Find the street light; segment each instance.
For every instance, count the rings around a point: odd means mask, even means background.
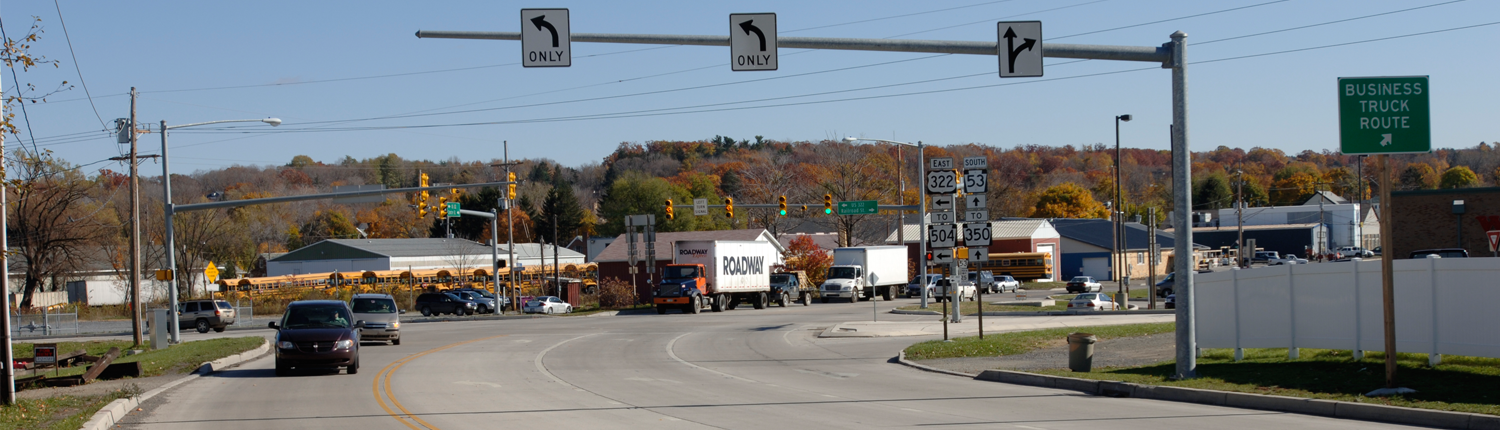
[[[1116,217],[1114,226],[1117,233],[1115,245],[1118,252],[1116,270],[1119,293],[1116,303],[1124,303],[1128,293],[1129,274],[1125,268],[1127,264],[1125,253],[1126,243],[1123,215],[1125,210],[1122,188],[1120,133],[1120,122],[1127,122],[1132,120],[1132,116],[1127,114],[1115,116],[1116,141],[1115,168],[1115,176],[1117,211],[1120,215]]]
[[[880,142],[898,145],[898,159],[900,146],[913,146],[919,149],[919,178],[925,178],[925,147],[921,141],[915,144],[885,139],[847,137],[843,140],[852,143],[863,141]],[[922,236],[926,230],[926,207],[925,190],[919,190],[919,256],[927,255],[926,243]],[[927,263],[924,259],[919,266],[919,284],[921,288],[920,308],[924,309],[928,307],[928,296],[926,292],[927,272]],[[904,218],[898,224],[898,239],[903,247],[907,246],[904,240]],[[901,188],[902,198],[901,202],[904,206],[904,183],[901,179],[901,171],[905,169],[898,168],[898,180]]]
[[[167,130],[214,124],[240,122],[261,122],[269,124],[274,127],[280,125],[282,121],[277,118],[265,118],[263,119],[223,120],[168,126],[164,119],[160,123],[160,131],[162,147],[161,151],[163,174],[164,211],[167,270],[171,275],[169,301],[169,311],[175,315],[178,305],[178,284],[176,278],[175,255],[175,243],[173,222],[175,206],[172,202],[170,188],[170,177],[167,147]],[[173,323],[168,325],[170,334],[170,343],[180,343],[180,330],[178,324]]]

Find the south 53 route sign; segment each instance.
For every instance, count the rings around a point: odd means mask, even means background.
[[[1338,98],[1341,150],[1343,154],[1369,154],[1424,153],[1431,151],[1431,125],[1429,107],[1430,89],[1427,76],[1404,77],[1347,77],[1338,79],[1339,94]]]

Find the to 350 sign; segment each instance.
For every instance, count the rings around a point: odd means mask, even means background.
[[[981,247],[991,245],[992,235],[991,228],[988,222],[978,223],[965,224],[963,231],[965,246],[974,247]]]
[[[928,171],[926,177],[925,186],[927,194],[948,194],[956,191],[958,183],[957,172],[952,170],[940,170],[936,171]]]

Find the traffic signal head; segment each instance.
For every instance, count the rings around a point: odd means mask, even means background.
[[[512,199],[516,199],[516,190],[517,186],[514,182],[516,181],[516,176],[514,172],[509,172],[507,176],[507,181],[512,182],[507,186],[508,190],[507,193],[507,198]]]
[[[674,209],[673,202],[670,198],[665,201],[665,214],[669,220],[675,219]]]
[[[420,187],[428,187],[429,185],[429,178],[428,174],[424,173],[420,173]]]
[[[833,214],[833,202],[831,194],[825,194],[824,199],[824,210],[825,214]]]
[[[925,256],[925,259],[929,262],[933,260],[934,256],[934,255],[933,251],[928,250]]]
[[[457,188],[453,188],[450,190],[450,194],[454,195],[456,197],[460,195],[462,191],[460,191],[462,190]]]
[[[734,218],[733,207],[733,198],[725,198],[725,202],[726,218]]]
[[[419,206],[419,218],[424,218],[427,216],[428,212],[427,207],[425,206]]]
[[[786,196],[782,195],[783,196],[779,196],[779,215],[784,216],[788,214],[787,204],[787,200]]]

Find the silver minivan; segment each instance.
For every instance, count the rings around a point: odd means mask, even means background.
[[[365,322],[360,332],[360,341],[390,341],[392,345],[400,345],[400,325],[399,314],[406,312],[398,307],[393,297],[386,294],[355,294],[351,300],[350,305],[354,319]]]

